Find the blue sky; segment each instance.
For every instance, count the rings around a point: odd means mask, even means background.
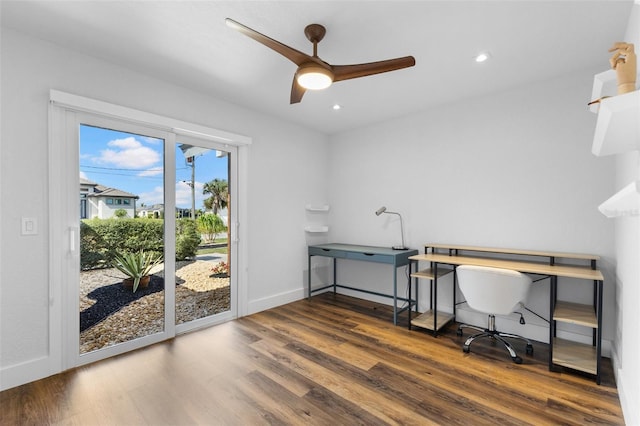
[[[123,132],[82,125],[80,129],[80,176],[105,186],[115,188],[140,196],[136,203],[138,207],[142,204],[149,205],[163,203],[163,141],[155,138]],[[227,157],[217,158],[216,151],[213,150],[196,157],[195,168],[196,208],[203,209],[203,199],[202,190],[203,184],[216,178],[228,180],[227,171]],[[187,182],[191,183],[191,168],[186,162],[178,141],[176,148],[176,203],[178,207],[191,208],[191,189]]]

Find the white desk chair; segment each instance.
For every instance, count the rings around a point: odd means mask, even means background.
[[[463,344],[463,351],[468,354],[472,342],[478,338],[488,337],[503,344],[509,352],[513,361],[518,364],[522,364],[522,359],[516,353],[512,346],[504,337],[520,339],[527,341],[526,352],[530,356],[533,352],[533,346],[529,340],[521,336],[508,333],[501,333],[495,329],[495,315],[510,315],[518,305],[526,299],[532,282],[531,278],[517,271],[490,267],[463,265],[456,268],[459,287],[468,304],[473,309],[488,314],[488,329],[483,329],[474,325],[460,324],[458,328],[457,335],[462,336],[462,328],[471,328],[481,332],[471,336]]]

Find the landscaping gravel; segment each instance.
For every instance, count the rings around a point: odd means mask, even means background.
[[[154,269],[148,288],[140,288],[134,293],[122,285],[124,275],[114,268],[80,272],[80,352],[84,353],[144,336],[160,332],[164,329],[164,279],[163,264]],[[192,320],[230,310],[230,293],[229,278],[219,278],[211,277],[211,268],[218,262],[197,260],[176,262],[176,324],[186,323]]]

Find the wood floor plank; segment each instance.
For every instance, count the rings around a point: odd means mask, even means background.
[[[406,315],[400,315],[400,326],[393,326],[391,307],[356,298],[325,293],[213,327],[186,334],[166,342],[0,392],[0,425],[74,424],[147,425],[177,424],[214,425],[383,425],[412,424],[419,425],[482,424],[543,425],[624,424],[610,361],[603,358],[602,385],[596,385],[593,377],[563,369],[559,372],[548,371],[547,345],[534,341],[534,356],[525,356],[523,365],[513,364],[502,347],[485,342],[474,343],[471,354],[462,353],[461,346],[465,337],[457,337],[455,324],[444,328],[437,338],[421,329],[407,330]]]
[[[407,410],[378,394],[375,390],[354,382],[348,377],[343,376],[330,369],[316,363],[295,352],[292,347],[278,348],[270,346],[262,346],[259,341],[252,346],[265,350],[265,355],[274,357],[281,364],[296,371],[342,398],[352,401],[358,401],[358,405],[372,415],[388,423],[395,424],[419,424],[424,417]]]

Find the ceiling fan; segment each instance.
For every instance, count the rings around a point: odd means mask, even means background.
[[[227,17],[226,24],[230,27],[274,50],[293,62],[298,66],[293,80],[290,101],[291,105],[300,102],[306,90],[318,90],[326,88],[335,82],[387,72],[414,66],[415,62],[414,56],[409,56],[375,62],[349,65],[332,65],[320,59],[317,54],[317,45],[324,37],[326,30],[321,24],[311,24],[306,27],[304,32],[308,40],[313,43],[313,56],[306,54],[258,32]]]

